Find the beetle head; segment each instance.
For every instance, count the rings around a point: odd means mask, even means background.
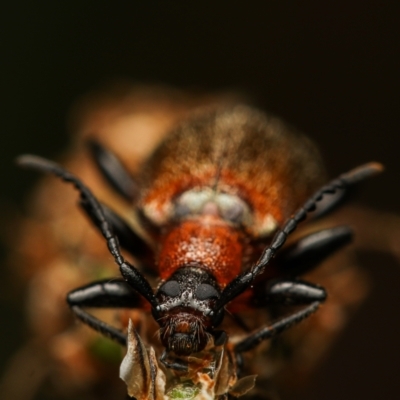
[[[222,321],[223,314],[223,310],[215,316],[209,316],[216,302],[220,295],[220,290],[216,281],[208,271],[198,267],[186,266],[179,269],[166,281],[161,285],[157,292],[156,297],[159,304],[157,308],[157,320],[160,326],[160,335],[161,341],[167,350],[173,351],[178,355],[188,355],[202,350],[206,345],[210,336],[208,332]]]

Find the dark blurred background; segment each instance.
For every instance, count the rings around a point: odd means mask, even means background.
[[[66,123],[68,111],[77,98],[104,83],[117,78],[129,79],[137,82],[162,83],[182,88],[221,89],[238,89],[251,95],[262,108],[273,112],[308,134],[320,146],[331,177],[365,161],[376,160],[385,163],[387,171],[362,191],[364,204],[389,212],[399,213],[400,191],[398,186],[399,156],[398,118],[400,83],[400,17],[398,1],[266,1],[262,2],[208,1],[197,2],[173,1],[76,1],[60,2],[24,0],[3,4],[0,15],[1,43],[1,123],[0,142],[1,216],[19,208],[33,183],[33,175],[20,172],[12,165],[16,154],[28,152],[55,158],[68,142]],[[400,268],[391,255],[367,254],[362,259],[373,277],[373,292],[335,346],[330,357],[317,373],[314,385],[302,398],[309,400],[399,398],[400,382],[398,378],[400,323]],[[23,319],[19,306],[23,303],[23,290],[8,287],[8,274],[3,267],[0,281],[1,327],[0,367],[25,338]]]

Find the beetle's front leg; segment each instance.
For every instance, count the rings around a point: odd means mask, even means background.
[[[315,232],[301,238],[296,242],[285,248],[277,255],[276,260],[279,271],[282,275],[292,277],[302,275],[314,269],[318,266],[326,259],[339,250],[351,242],[354,233],[350,227],[344,225],[325,229]]]
[[[137,308],[141,307],[143,302],[141,298],[125,281],[119,280],[108,280],[95,282],[72,291],[67,295],[67,303],[78,319],[98,332],[125,346],[127,341],[126,334],[121,331],[98,319],[83,309],[84,307],[103,308],[107,308],[111,307],[120,308]]]
[[[264,327],[252,333],[243,340],[236,344],[235,348],[235,352],[239,353],[249,351],[258,345],[261,341],[275,337],[290,327],[297,324],[315,312],[319,306],[326,298],[326,291],[321,287],[303,281],[295,280],[283,280],[274,282],[267,287],[265,294],[265,299],[268,304],[293,305],[308,305],[299,311],[294,312],[272,324]]]

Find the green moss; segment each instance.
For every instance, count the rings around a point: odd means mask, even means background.
[[[200,391],[198,387],[186,382],[181,384],[176,385],[168,391],[167,396],[168,396],[172,399],[176,399],[191,400],[195,398],[199,393]]]

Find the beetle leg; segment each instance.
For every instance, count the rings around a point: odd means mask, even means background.
[[[324,288],[320,286],[304,281],[295,279],[297,280],[277,280],[273,281],[268,284],[264,294],[267,304],[272,305],[272,304],[285,305],[308,305],[315,302],[322,303],[326,298],[326,292]]]
[[[279,270],[285,275],[294,276],[299,276],[313,269],[339,249],[351,242],[354,233],[350,227],[343,225],[318,231],[310,234],[300,239],[277,255],[276,261],[277,261]]]
[[[275,235],[271,243],[263,252],[257,263],[252,266],[249,270],[244,272],[231,281],[224,289],[214,308],[210,314],[217,317],[219,311],[229,302],[245,291],[254,281],[257,276],[264,272],[265,268],[278,251],[285,243],[289,235],[296,229],[298,224],[306,218],[308,214],[316,209],[318,203],[323,199],[325,195],[333,194],[341,190],[346,190],[350,187],[364,180],[381,172],[383,168],[381,164],[377,163],[368,163],[339,176],[321,188],[300,207]]]
[[[66,182],[70,183],[80,192],[81,201],[86,202],[91,211],[92,219],[99,228],[103,236],[107,242],[108,248],[115,261],[118,265],[121,273],[125,280],[151,304],[155,313],[157,314],[158,304],[153,291],[149,283],[139,270],[125,260],[120,251],[118,239],[114,234],[112,230],[112,226],[107,219],[99,202],[87,186],[75,176],[63,168],[59,165],[55,163],[40,157],[31,155],[24,155],[17,158],[17,163],[21,166],[51,173],[55,175]]]
[[[303,320],[315,312],[316,312],[320,304],[319,302],[315,302],[300,311],[299,311],[288,316],[269,326],[267,326],[253,333],[246,338],[240,342],[236,344],[234,350],[239,353],[248,351],[252,349],[258,345],[261,341],[272,338],[276,336],[285,330],[295,325]]]
[[[95,282],[72,291],[67,295],[67,302],[74,314],[84,323],[102,334],[123,345],[126,345],[126,335],[121,331],[96,318],[84,310],[83,307],[108,308],[108,307],[129,308],[137,308],[141,306],[142,300],[140,296],[125,282],[121,280],[115,280],[111,281],[107,280]]]
[[[93,139],[88,142],[88,144],[90,151],[98,167],[109,184],[121,195],[127,200],[131,202],[135,199],[138,191],[136,184],[118,158],[111,152],[105,148],[99,143]]]
[[[113,307],[122,308],[138,308],[142,306],[142,299],[126,282],[120,279],[107,279],[105,280],[99,281],[83,286],[68,293],[67,297],[67,301],[70,306],[74,306],[104,308],[109,308]]]
[[[251,350],[258,345],[261,341],[275,337],[292,326],[297,324],[315,312],[316,312],[319,306],[326,298],[326,293],[323,288],[303,281],[286,280],[282,281],[276,281],[268,286],[266,292],[266,299],[269,304],[296,305],[308,305],[299,311],[294,312],[288,316],[281,319],[269,326],[264,327],[254,332],[243,340],[236,344],[234,350],[239,353]]]
[[[78,306],[72,306],[71,309],[74,313],[77,318],[90,327],[96,331],[118,343],[126,347],[127,339],[126,335],[121,331],[102,321],[87,312]]]
[[[104,215],[107,221],[108,221],[119,240],[121,247],[128,251],[133,256],[141,261],[151,259],[153,255],[153,251],[147,243],[119,216],[111,209],[106,205],[101,203]],[[80,205],[86,214],[97,228],[101,231],[100,222],[94,213],[90,205],[87,201],[81,200]]]

